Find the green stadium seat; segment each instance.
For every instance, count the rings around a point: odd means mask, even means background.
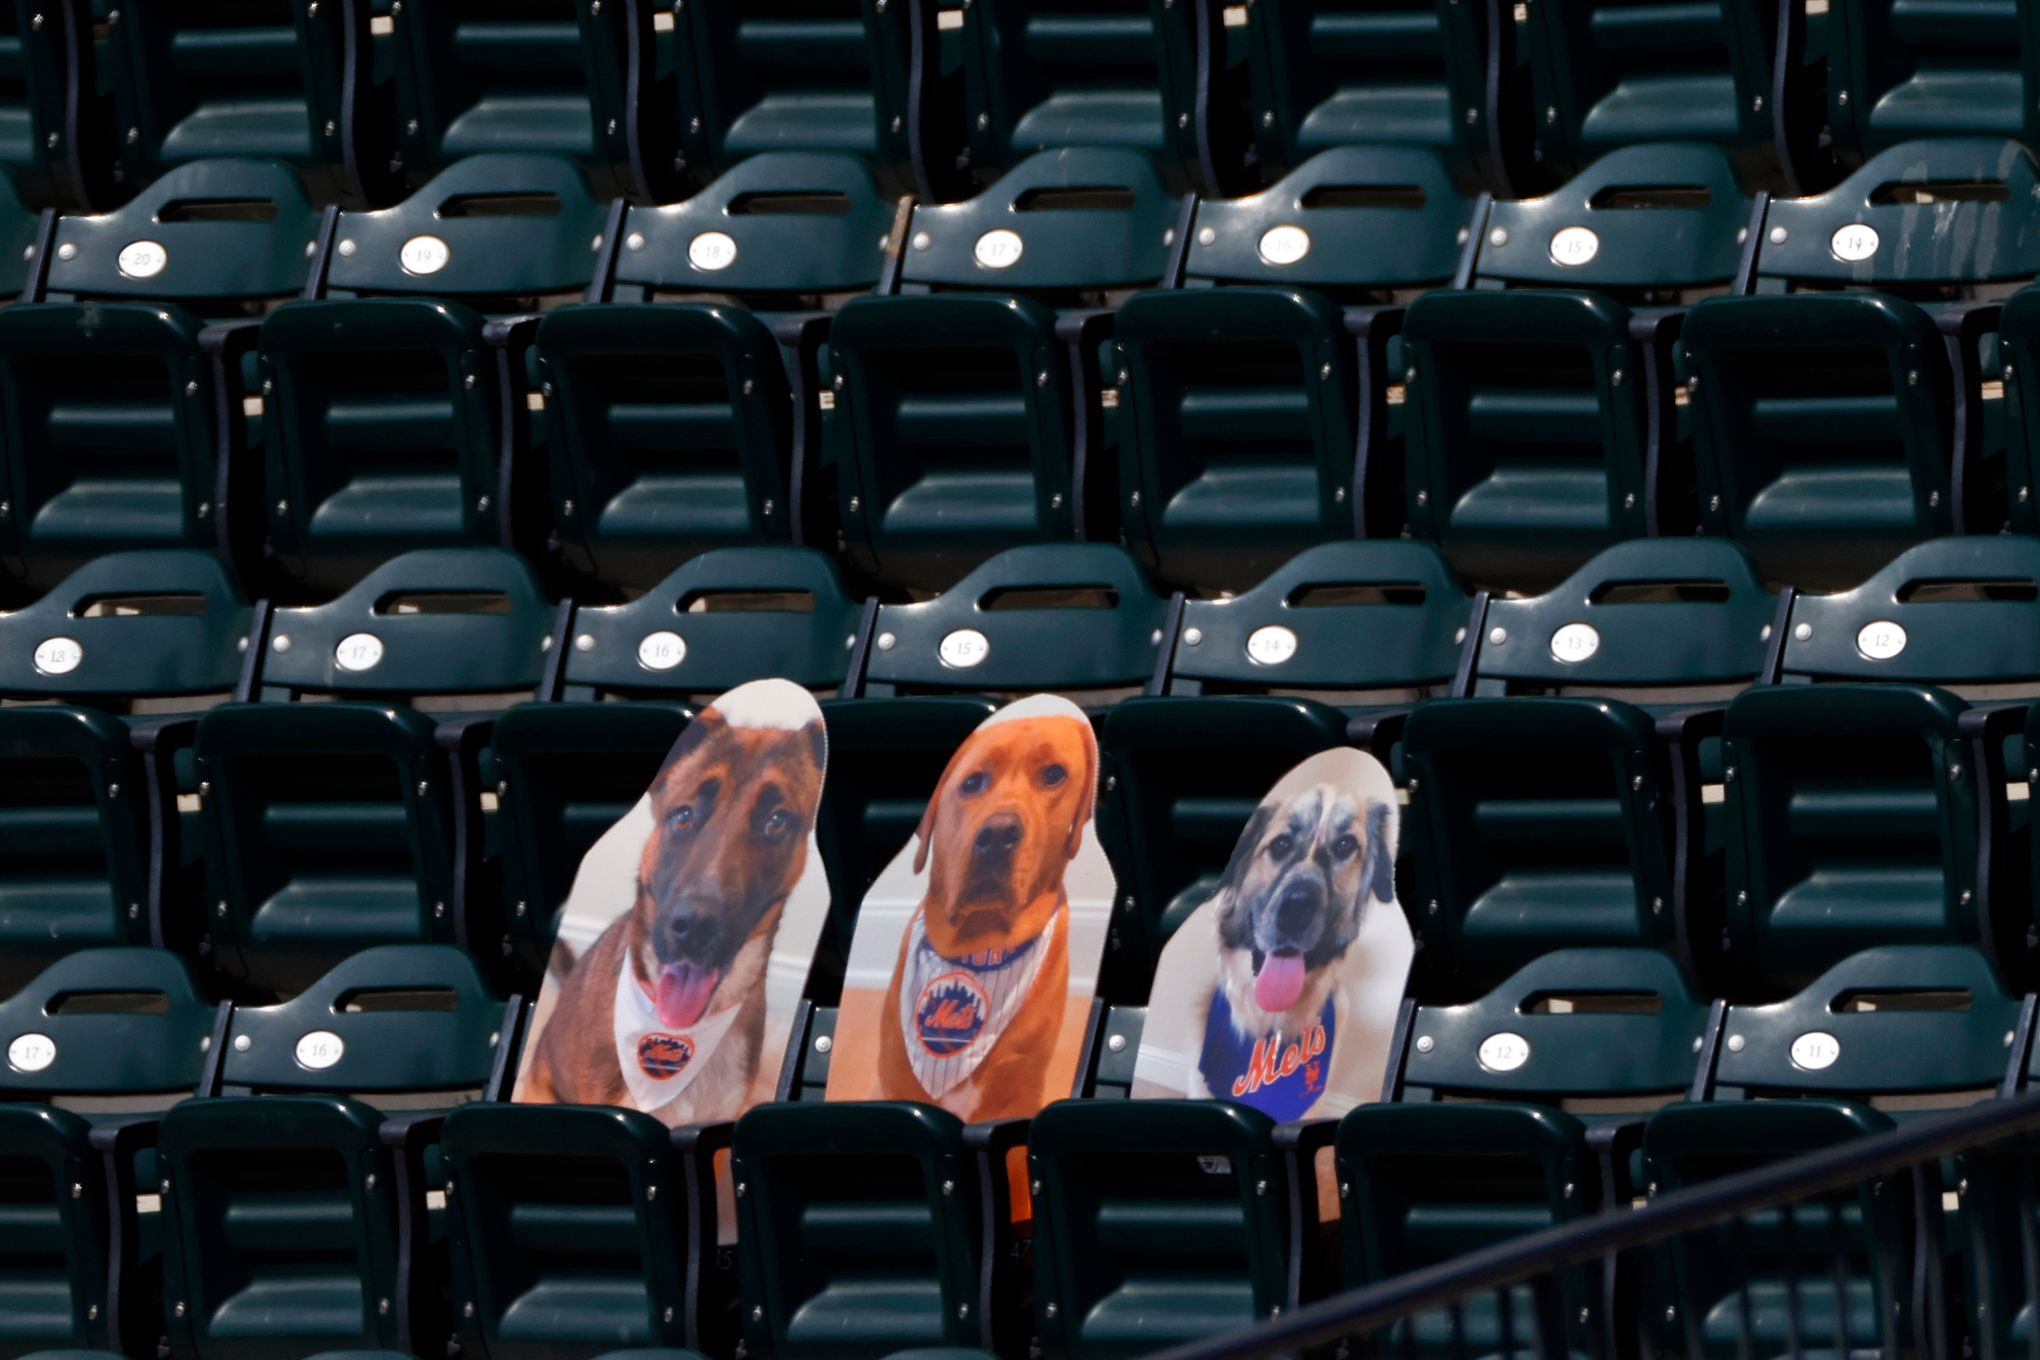
[[[1596,550],[1648,531],[1647,398],[1635,376],[1644,357],[1631,332],[1632,312],[1617,301],[1593,294],[1527,289],[1506,294],[1430,293],[1409,307],[1403,334],[1408,400],[1416,409],[1411,436],[1409,521],[1416,535],[1438,543],[1462,579],[1485,585],[1537,590],[1555,583]]]
[[[1729,704],[1722,730],[1728,841],[1723,944],[1737,999],[1772,1000],[1799,992],[1841,961],[1867,948],[1963,944],[2010,963],[2029,920],[2026,903],[1991,904],[1978,890],[1993,873],[1979,862],[1985,814],[2003,799],[1984,768],[1990,762],[1967,706],[1947,692],[1914,684],[1832,684],[1755,687]]]
[[[756,1106],[735,1124],[730,1173],[740,1186],[738,1240],[743,1345],[749,1353],[796,1357],[878,1358],[906,1348],[990,1346],[995,1324],[986,1291],[996,1224],[987,1222],[987,1209],[1005,1210],[1004,1168],[974,1148],[965,1126],[948,1112],[919,1103],[861,1102],[846,1104],[791,1103]]]
[[[0,996],[11,992],[60,955],[86,946],[160,942],[187,949],[195,942],[183,926],[196,884],[196,818],[177,812],[177,792],[197,788],[187,764],[192,712],[237,690],[252,619],[215,557],[189,552],[113,554],[96,559],[29,607],[0,615],[0,782],[8,791],[0,810]]]
[[[540,689],[555,642],[555,606],[541,594],[526,563],[499,551],[441,549],[408,554],[380,568],[331,605],[278,609],[271,615],[259,678],[261,702],[221,706],[199,719],[195,743],[206,845],[206,927],[216,966],[254,991],[293,993],[352,952],[376,944],[414,941],[465,944],[486,956],[485,941],[495,940],[492,837],[478,806],[480,792],[494,783],[483,763],[492,711]]]
[[[363,200],[387,182],[387,167],[374,164],[378,148],[386,162],[387,146],[364,137],[364,121],[333,100],[345,73],[325,63],[337,54],[325,40],[306,41],[308,29],[318,29],[317,15],[274,0],[238,0],[201,6],[122,6],[106,23],[107,46],[100,53],[111,83],[116,185],[132,193],[176,166],[219,157],[282,161],[304,172],[322,202]]]
[[[830,429],[847,555],[858,570],[892,586],[939,590],[998,549],[1034,542],[1067,541],[1112,522],[1106,447],[1113,437],[1097,394],[1099,354],[1108,315],[1092,306],[1100,295],[1158,282],[1167,273],[1180,210],[1147,156],[1121,148],[1081,148],[1033,155],[972,200],[914,209],[901,275],[903,295],[854,298],[839,311],[828,334],[833,404]]]
[[[2040,127],[2030,63],[2036,44],[2029,11],[2019,0],[1993,0],[1973,5],[1931,0],[1919,5],[1888,0],[1835,0],[1826,19],[1824,125],[1845,161],[1852,164],[1908,140],[1984,136],[2040,143]]]
[[[1035,1220],[1035,1325],[1044,1353],[1079,1360],[1132,1357],[1249,1325],[1290,1305],[1291,1189],[1271,1118],[1227,1101],[1057,1101],[1036,1116],[1026,1138]]]
[[[562,1356],[597,1355],[621,1343],[667,1360],[704,1333],[717,1340],[731,1330],[726,1307],[707,1317],[698,1311],[705,1256],[714,1250],[715,1198],[712,1185],[697,1181],[699,1163],[674,1152],[667,1127],[637,1111],[607,1107],[475,1103],[448,1114],[442,1134],[452,1247],[463,1268],[458,1283],[461,1336],[503,1360],[548,1360]]]
[[[1516,53],[1495,61],[1496,91],[1487,90],[1490,54],[1496,39],[1477,12],[1406,0],[1388,5],[1356,0],[1260,0],[1246,10],[1252,84],[1253,146],[1263,176],[1272,179],[1331,148],[1391,145],[1429,148],[1448,158],[1460,180],[1500,189],[1531,171],[1528,70]]]
[[[1518,1235],[1583,1219],[1602,1201],[1582,1123],[1556,1110],[1498,1100],[1469,1105],[1389,1104],[1358,1107],[1339,1122],[1333,1143],[1341,1197],[1338,1229],[1342,1284],[1349,1288],[1376,1284]],[[1428,1360],[1537,1351],[1540,1321],[1530,1285],[1520,1284],[1479,1294],[1452,1308],[1421,1311],[1387,1328],[1379,1342],[1394,1353]],[[1578,1269],[1558,1276],[1563,1334],[1575,1356],[1603,1353],[1592,1331],[1612,1326],[1594,1271]]]
[[[135,1187],[156,1183],[149,1114],[197,1089],[213,1042],[214,1008],[200,996],[187,964],[167,952],[137,947],[77,951],[56,962],[0,1006],[0,1036],[10,1056],[0,1073],[0,1173],[8,1187],[10,1232],[1,1253],[0,1345],[12,1354],[40,1346],[111,1346],[133,1353],[152,1353],[165,1328],[160,1234],[155,1216],[137,1213]]]
[[[349,586],[375,563],[406,548],[528,542],[534,533],[537,488],[530,449],[543,441],[543,414],[529,407],[527,353],[534,327],[526,317],[545,296],[580,295],[592,279],[604,218],[578,169],[557,158],[504,154],[463,160],[390,210],[339,215],[331,261],[313,298],[279,307],[263,320],[260,336],[265,392],[274,390],[273,432],[265,441],[267,550],[293,592],[329,596]]]
[[[833,536],[834,498],[833,469],[820,468],[818,372],[831,314],[814,303],[871,290],[888,262],[896,215],[864,164],[849,156],[786,152],[751,156],[682,203],[660,208],[629,207],[602,302],[556,309],[539,324],[536,351],[543,398],[553,410],[550,531],[569,565],[607,589],[644,588],[694,551],[750,542],[825,541]]]
[[[937,598],[925,602],[879,605],[862,690],[872,696],[965,692],[1015,695],[1046,689],[1101,706],[1124,694],[1155,691],[1171,637],[1170,602],[1155,594],[1126,550],[1106,543],[1013,547],[981,564]]]
[[[976,0],[962,13],[969,160],[974,173],[987,182],[1041,151],[1071,147],[1126,147],[1153,157],[1165,176],[1178,187],[1199,175],[1201,125],[1208,116],[1198,107],[1195,40],[1191,15],[1138,0],[1074,3],[1070,0]],[[1207,192],[1224,186],[1204,182]]]
[[[454,1315],[443,1211],[429,1206],[426,1187],[446,1180],[435,1145],[445,1110],[474,1095],[493,1100],[507,1078],[508,1045],[521,1002],[497,1002],[467,955],[445,946],[389,946],[347,958],[289,1003],[234,1009],[219,1042],[213,1091],[181,1103],[164,1116],[157,1133],[172,1345],[203,1360],[245,1360],[343,1345],[442,1354]],[[403,1110],[388,1118],[361,1097]]]
[[[1700,903],[1686,902],[1679,884],[1677,795],[1650,716],[1625,702],[1579,697],[1534,699],[1444,698],[1417,705],[1404,727],[1400,764],[1412,796],[1402,842],[1403,891],[1421,947],[1411,987],[1424,1000],[1463,1000],[1481,994],[1545,951],[1582,947],[1671,949]]]
[[[114,212],[60,215],[32,270],[26,302],[9,311],[14,328],[8,461],[14,463],[16,526],[31,585],[101,552],[119,547],[215,546],[243,575],[259,576],[260,473],[256,465],[263,424],[253,347],[262,307],[298,295],[313,267],[320,221],[294,170],[274,161],[204,160],[175,166]]]
[[[1747,1348],[1768,1353],[1789,1348],[1833,1354],[1909,1343],[1915,1326],[1913,1203],[1940,1202],[1938,1169],[1930,1163],[1922,1174],[1935,1183],[1916,1193],[1908,1177],[1881,1177],[1851,1192],[1815,1197],[1778,1210],[1716,1222],[1672,1242],[1659,1300],[1655,1296],[1643,1319],[1650,1341],[1705,1360],[1726,1360]],[[1892,1128],[1890,1118],[1865,1104],[1833,1100],[1672,1105],[1651,1115],[1642,1145],[1653,1193],[1664,1194],[1760,1165]]]
[[[938,92],[937,78],[917,52],[936,35],[913,32],[921,18],[912,7],[840,0],[818,5],[789,0],[737,6],[699,6],[675,11],[672,51],[677,99],[640,117],[678,117],[685,162],[698,178],[719,177],[761,153],[814,152],[857,157],[882,175],[890,190],[928,198],[954,186],[964,127],[958,100],[961,71],[953,73],[945,96]]]
[[[1734,154],[1743,180],[1755,187],[1785,187],[1795,169],[1791,152],[1811,143],[1810,111],[1790,101],[1782,119],[1774,105],[1777,20],[1767,6],[1747,0],[1695,6],[1665,3],[1596,2],[1524,10],[1517,24],[1519,39],[1528,49],[1534,89],[1533,124],[1543,162],[1571,174],[1603,154],[1634,144],[1677,140],[1706,141]],[[1791,150],[1780,152],[1779,137]]]
[[[1819,590],[1852,586],[1905,545],[1937,534],[2034,527],[2031,462],[2013,402],[1998,399],[2011,387],[2022,340],[1998,336],[2005,286],[2040,271],[2040,253],[2021,235],[2024,207],[2040,177],[2030,152],[2012,142],[1964,138],[1906,144],[1883,152],[1826,195],[1771,203],[1756,261],[1755,298],[1710,299],[1694,310],[1682,347],[1696,433],[1702,529],[1744,540],[1768,577]]]
[[[1186,288],[1140,292],[1122,308],[1115,322],[1121,429],[1120,515],[1131,546],[1163,577],[1203,588],[1239,589],[1305,541],[1394,535],[1403,527],[1404,411],[1399,399],[1401,298],[1411,290],[1452,283],[1476,219],[1437,152],[1421,147],[1339,147],[1320,152],[1268,190],[1240,199],[1199,201],[1185,264]]]
[[[412,176],[438,174],[465,157],[494,153],[535,153],[572,159],[588,173],[602,195],[643,193],[671,179],[671,168],[634,163],[631,145],[636,133],[628,71],[616,65],[629,49],[621,30],[631,6],[591,0],[435,0],[390,10],[398,156]]]

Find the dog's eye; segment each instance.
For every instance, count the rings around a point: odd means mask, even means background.
[[[1333,845],[1333,852],[1336,857],[1343,860],[1352,856],[1359,848],[1359,843],[1356,837],[1349,834],[1340,837]]]
[[[1294,839],[1289,833],[1282,833],[1273,838],[1268,844],[1268,851],[1271,856],[1279,859],[1288,857],[1294,847]]]
[[[1067,779],[1067,770],[1061,765],[1052,763],[1043,770],[1041,778],[1044,785],[1051,788],[1058,786]]]
[[[670,820],[673,827],[682,830],[690,828],[694,821],[694,809],[690,806],[683,806],[672,812]]]
[[[783,837],[792,827],[792,816],[782,807],[771,812],[763,822],[762,833],[769,838]]]
[[[961,792],[966,795],[975,795],[984,791],[988,784],[988,777],[984,772],[978,771],[970,774],[961,781]]]

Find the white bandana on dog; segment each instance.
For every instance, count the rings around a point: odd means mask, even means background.
[[[932,1100],[938,1100],[973,1074],[1001,1035],[1033,985],[1048,949],[1042,945],[1060,926],[1064,909],[1060,904],[1041,935],[1014,950],[985,950],[962,959],[950,959],[937,952],[927,939],[923,912],[913,915],[900,992],[900,1021],[911,1071]]]
[[[615,988],[614,1031],[617,1059],[633,1103],[643,1112],[653,1113],[678,1097],[707,1063],[717,1043],[729,1032],[741,1009],[741,1002],[705,1015],[686,1031],[674,1031],[661,1024],[653,998],[647,993],[626,956]]]

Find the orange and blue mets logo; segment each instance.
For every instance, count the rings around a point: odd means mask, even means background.
[[[662,1080],[677,1076],[688,1064],[694,1055],[694,1044],[687,1037],[658,1033],[647,1033],[640,1038],[637,1048],[637,1060],[643,1072],[654,1079]]]
[[[923,989],[915,1004],[915,1032],[923,1048],[933,1057],[946,1058],[962,1052],[982,1033],[990,1014],[990,1003],[982,987],[966,972],[952,971],[932,979]]]

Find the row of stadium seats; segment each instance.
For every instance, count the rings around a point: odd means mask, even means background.
[[[2040,38],[2027,0],[1864,0],[1521,4],[1275,0],[1123,0],[1087,4],[984,0],[491,0],[213,0],[19,0],[0,21],[8,79],[0,95],[0,164],[35,201],[107,209],[178,165],[220,156],[286,160],[307,174],[322,202],[384,203],[465,155],[526,149],[575,158],[611,192],[662,202],[760,152],[799,148],[861,156],[894,187],[931,199],[961,198],[1042,149],[1106,145],[1141,150],[1176,184],[1235,194],[1276,179],[1325,148],[1358,143],[1426,148],[1447,158],[1460,181],[1504,192],[1535,190],[1626,144],[1700,140],[1732,154],[1751,188],[1818,187],[1877,152],[1919,136],[2040,137],[2030,71]]]
[[[2033,911],[2016,840],[2034,723],[2023,703],[1973,708],[1922,679],[2031,686],[2040,543],[1996,537],[1926,544],[1846,596],[1770,599],[1730,544],[1624,544],[1547,599],[1465,601],[1420,544],[1335,544],[1240,600],[1164,607],[1109,547],[1009,554],[937,602],[856,610],[839,593],[775,614],[679,610],[719,567],[745,594],[794,594],[792,554],[709,554],[671,596],[562,618],[552,648],[520,649],[546,615],[509,589],[498,613],[443,553],[399,560],[358,599],[270,615],[250,654],[415,684],[426,653],[547,652],[592,692],[700,658],[831,655],[900,691],[942,687],[943,661],[988,685],[1181,686],[1169,656],[1232,654],[1232,673],[1343,651],[1348,684],[1370,659],[1460,653],[1458,692],[1392,712],[1275,696],[1151,694],[1103,710],[1101,825],[1138,921],[1160,875],[1214,873],[1272,771],[1349,736],[1394,749],[1409,798],[1400,891],[1422,944],[1382,1103],[1323,1125],[1281,1126],[1239,1105],[1125,1100],[1147,979],[1113,957],[1077,1095],[1025,1125],[967,1126],[925,1106],[821,1104],[836,1030],[825,968],[811,980],[779,1101],[728,1127],[667,1128],[628,1111],[502,1103],[526,1007],[447,944],[382,945],[348,956],[335,927],[359,902],[313,903],[337,960],[281,1002],[210,1005],[190,962],[163,948],[67,952],[0,1005],[10,1097],[0,1123],[18,1236],[6,1247],[16,1337],[235,1359],[353,1344],[437,1355],[448,1332],[490,1357],[588,1355],[614,1344],[832,1358],[927,1345],[1111,1357],[1245,1323],[1335,1286],[1379,1280],[1497,1238],[1880,1129],[1912,1113],[2023,1087],[2033,1075]],[[1983,1350],[2017,1343],[2031,1285],[2007,1272],[2017,1161],[1965,1160],[1946,1179],[1868,1186],[1857,1210],[1687,1243],[1677,1272],[1578,1279],[1563,1310],[1584,1354],[1635,1325],[1645,1346],[1725,1358],[1741,1283],[1768,1304],[1744,1327],[1773,1342],[1881,1349],[1956,1330]],[[265,823],[327,863],[365,858],[345,819],[355,716],[407,717],[377,704],[216,708],[197,722],[202,810],[269,795]],[[900,692],[829,700],[832,799],[882,770],[902,819],[866,804],[860,849],[891,852],[935,778],[903,736],[954,722],[929,753],[937,764],[988,703]],[[520,705],[496,724],[560,719],[625,735],[637,789],[682,713],[645,703]],[[1515,1347],[1511,1310],[1549,1305],[1505,1291],[1493,1306],[1418,1319],[1403,1347],[1428,1360]],[[208,724],[266,712],[307,730],[325,712],[343,748],[304,749],[280,731],[253,746],[260,788],[208,751]],[[573,795],[570,772],[601,756],[586,747],[498,784],[498,814]],[[714,1162],[725,1151],[735,1192],[736,1260],[715,1252]],[[1092,595],[1086,607],[982,608],[991,596],[1028,590]],[[1718,857],[1718,905],[1683,887],[1697,859]],[[429,592],[469,600],[450,617],[404,613]],[[260,662],[252,683],[299,688],[298,671]],[[1033,1261],[1005,1227],[1027,1203]],[[892,733],[875,757],[856,738],[881,719]],[[1741,691],[1723,707],[1690,706],[1705,690]],[[1804,1280],[1807,1250],[1842,1270]],[[1024,1147],[1026,1191],[1007,1180]]]
[[[644,790],[694,702],[759,675],[782,675],[830,697],[831,778],[818,833],[834,899],[834,968],[865,890],[911,830],[937,771],[995,694],[1059,689],[1094,705],[1106,769],[1099,830],[1123,890],[1102,991],[1116,1002],[1142,997],[1159,943],[1210,890],[1259,794],[1302,756],[1351,740],[1395,762],[1414,811],[1400,869],[1404,902],[1422,903],[1417,995],[1466,1001],[1552,948],[1646,946],[1676,954],[1708,995],[1775,1001],[1874,939],[1982,947],[2014,988],[2025,985],[2035,919],[2021,773],[2040,763],[2018,704],[1966,705],[2040,680],[2040,540],[2008,535],[1931,541],[1849,593],[1772,596],[1734,545],[1716,540],[1640,541],[1612,548],[1544,597],[1468,599],[1433,548],[1413,543],[1320,545],[1230,602],[1160,597],[1122,549],[1097,544],[1010,550],[929,603],[858,603],[818,552],[738,548],[702,555],[630,605],[577,608],[548,599],[522,560],[498,550],[427,550],[394,560],[325,606],[247,606],[205,554],[119,555],[98,561],[38,605],[0,618],[0,694],[0,746],[10,796],[0,816],[0,980],[11,991],[51,959],[88,944],[165,944],[207,964],[210,991],[290,996],[354,950],[399,941],[466,945],[503,986],[535,978],[581,854]]]
[[[1823,197],[1745,195],[1720,151],[1687,143],[1612,152],[1554,195],[1516,202],[1460,198],[1430,152],[1349,147],[1323,152],[1267,193],[1235,201],[1174,196],[1142,155],[1106,149],[1038,153],[967,203],[891,206],[855,159],[762,154],[673,207],[603,206],[567,161],[509,154],[465,159],[393,209],[318,213],[283,166],[213,160],[175,169],[115,213],[13,218],[29,266],[22,299],[0,312],[0,592],[30,600],[103,551],[215,547],[251,594],[329,599],[406,547],[506,544],[530,555],[550,584],[592,601],[642,593],[695,551],[763,541],[824,547],[876,589],[928,594],[1008,545],[1123,537],[1157,578],[1200,594],[1242,590],[1303,544],[1355,536],[1435,541],[1464,582],[1541,591],[1608,544],[1637,536],[1726,535],[1746,545],[1766,580],[1822,590],[1855,584],[1905,545],[1946,533],[2038,530],[2040,298],[2033,206],[2040,168],[2018,143],[1949,139],[1894,148]]]

